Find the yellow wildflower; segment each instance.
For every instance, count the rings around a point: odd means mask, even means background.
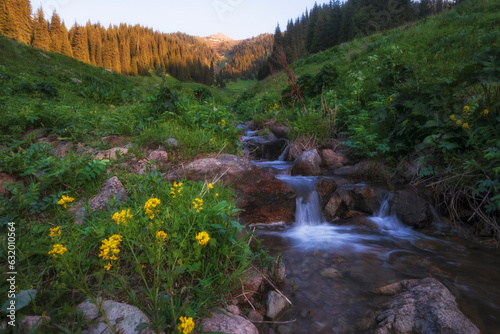
[[[74,198],[68,196],[62,195],[61,199],[59,200],[57,204],[59,205],[63,205],[65,209],[66,207],[67,209],[67,203],[70,203],[74,201]]]
[[[463,109],[464,112],[469,113],[470,109],[469,106],[464,106]]]
[[[203,199],[195,198],[196,199],[192,202],[193,206],[193,209],[197,211],[196,212],[203,210]]]
[[[49,232],[50,230],[50,237],[57,237],[61,235],[61,233],[60,226],[56,226],[58,227],[50,228]]]
[[[462,125],[464,129],[465,129],[469,128],[469,124],[466,122],[467,123],[463,123],[463,125]]]
[[[166,239],[167,235],[164,231],[158,231],[156,235],[157,239],[160,241],[164,241]]]
[[[126,220],[131,218],[134,216],[130,215],[130,209],[127,210],[123,210],[120,212],[115,212],[112,217],[112,218],[118,225],[121,223],[127,224],[126,223],[128,222]]]
[[[194,325],[193,318],[191,317],[187,318],[182,316],[178,319],[182,322],[181,323],[178,327],[179,331],[182,331],[183,334],[187,334],[191,333],[194,329]]]
[[[67,250],[67,248],[62,246],[61,244],[55,244],[52,249],[52,250],[48,252],[48,254],[54,256],[52,257],[57,257],[57,254],[61,255],[65,253]]]
[[[108,264],[104,266],[105,269],[109,271],[112,266],[111,262],[108,263]]]
[[[456,116],[455,115],[451,115],[450,118],[453,122],[454,121],[456,120]]]
[[[488,109],[484,109],[482,113],[483,115],[484,116],[488,115],[489,111]]]
[[[209,183],[208,186],[209,189],[213,189],[213,187],[212,183]]]
[[[456,119],[456,124],[460,126],[462,123],[462,121],[458,119],[457,121]]]
[[[98,256],[106,260],[115,260],[119,259],[115,256],[121,251],[118,248],[122,240],[121,236],[115,234],[108,239],[104,239],[100,248],[101,252]]]
[[[203,231],[199,233],[198,233],[196,237],[196,238],[198,241],[199,245],[205,245],[209,242],[210,238],[207,232]]]
[[[214,195],[217,197],[220,195],[217,193]]]
[[[182,182],[180,183],[174,182],[173,187],[170,188],[171,190],[172,197],[174,198],[178,197],[176,195],[181,193],[183,189],[182,187],[183,183]]]
[[[155,198],[150,198],[145,204],[144,209],[146,210],[145,213],[146,215],[150,215],[150,219],[153,219],[158,210],[153,210],[157,205],[161,204],[161,201],[159,199]]]

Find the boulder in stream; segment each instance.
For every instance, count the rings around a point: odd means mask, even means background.
[[[383,310],[376,315],[376,323],[374,326],[374,333],[379,334],[401,334],[422,333],[445,334],[479,334],[479,329],[468,319],[459,310],[454,297],[446,287],[434,278],[426,278],[424,279],[414,279],[406,280],[376,289],[375,293],[386,295],[393,295],[392,299],[383,306]]]
[[[393,204],[395,212],[398,218],[405,224],[415,228],[421,228],[429,226],[432,221],[432,213],[428,203],[424,199],[414,192],[409,190],[402,190],[397,192],[393,199]]]
[[[316,148],[304,151],[297,157],[294,163],[292,170],[292,175],[316,176],[321,174],[321,170],[320,166],[321,162],[321,158]]]

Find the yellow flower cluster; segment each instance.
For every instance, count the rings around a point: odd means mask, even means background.
[[[183,334],[187,334],[191,333],[194,329],[194,325],[193,318],[191,317],[187,318],[182,316],[178,319],[182,322],[181,323],[178,328]]]
[[[153,219],[158,210],[152,210],[155,209],[157,205],[161,204],[161,203],[160,199],[154,198],[150,198],[145,204],[144,209],[146,210],[145,213],[146,215],[150,215],[150,219]]]
[[[160,241],[164,241],[166,239],[167,235],[164,231],[158,231],[156,235],[157,239]]]
[[[181,183],[174,182],[173,187],[170,188],[171,190],[172,197],[175,198],[177,197],[177,194],[181,194],[182,190],[183,190],[182,185],[183,185],[182,181]]]
[[[57,254],[61,255],[65,253],[67,250],[67,248],[62,246],[61,244],[55,244],[52,249],[52,250],[48,252],[48,254],[54,256],[52,257],[57,257]]]
[[[217,124],[223,126],[227,125],[226,124],[225,120],[223,118],[220,123],[219,121]]]
[[[58,227],[50,228],[49,232],[50,230],[50,237],[57,237],[61,235],[61,233],[60,226],[56,226]]]
[[[464,106],[463,109],[464,112],[468,114],[470,110],[470,107],[468,106]]]
[[[127,224],[127,219],[129,219],[133,217],[130,213],[130,209],[126,209],[128,210],[123,210],[120,212],[115,212],[112,217],[112,218],[118,225],[121,223]]]
[[[489,110],[488,109],[484,109],[482,113],[484,117],[485,116],[489,114]]]
[[[208,189],[213,189],[213,187],[212,183],[209,183],[208,185]]]
[[[66,207],[67,209],[67,203],[70,203],[74,201],[74,198],[63,195],[62,196],[62,197],[58,202],[57,204],[59,205],[63,205],[65,209]]]
[[[196,237],[196,238],[198,241],[199,245],[205,245],[209,242],[210,238],[207,232],[203,231],[199,233],[198,233]]]
[[[196,199],[192,202],[193,206],[193,209],[197,210],[195,211],[197,212],[201,212],[199,211],[203,210],[203,199],[195,198]]]
[[[122,240],[121,236],[115,234],[108,239],[104,239],[100,248],[101,252],[98,256],[106,260],[112,260],[110,261],[116,260],[118,259],[116,255],[121,251],[118,248]],[[104,267],[108,270],[112,267],[111,262],[110,262]]]

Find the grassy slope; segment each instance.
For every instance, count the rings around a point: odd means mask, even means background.
[[[291,66],[300,79],[310,77],[309,81],[305,80],[302,89],[316,88],[316,93],[304,94],[307,114],[298,102],[274,113],[266,112],[275,100],[279,100],[275,80],[270,78],[258,83],[252,90],[254,97],[240,102],[238,111],[259,121],[275,118],[292,126],[295,135],[305,133],[325,140],[333,136],[347,136],[351,152],[361,157],[375,157],[396,163],[404,159],[419,159],[419,177],[433,181],[450,178],[448,183],[437,182],[445,188],[434,189],[445,197],[443,210],[447,210],[458,221],[467,221],[471,215],[470,207],[484,213],[478,221],[478,229],[487,224],[489,232],[500,238],[500,231],[494,215],[500,211],[500,196],[496,195],[500,186],[500,102],[499,78],[500,74],[500,33],[497,28],[500,24],[500,2],[492,0],[480,1],[465,1],[451,11],[389,31],[346,43],[299,61]],[[330,65],[337,73],[330,77],[334,80],[321,93],[320,72]],[[288,85],[282,73],[277,79],[283,97]],[[453,211],[465,204],[461,213]]]

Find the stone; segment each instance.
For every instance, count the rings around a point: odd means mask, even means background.
[[[434,278],[426,278],[421,280],[417,279],[406,280],[377,289],[373,292],[388,295],[393,295],[392,299],[383,306],[383,310],[376,315],[374,327],[374,333],[379,334],[409,334],[413,333],[454,334],[479,334],[479,329],[468,319],[459,310],[454,297],[446,287]]]
[[[231,313],[236,315],[240,315],[240,308],[239,310],[238,306],[234,305],[228,305],[227,307],[227,311]]]
[[[111,135],[109,136],[103,137],[101,140],[104,142],[108,143],[111,147],[120,147],[124,145],[129,140],[125,137],[116,135]]]
[[[100,193],[93,198],[90,203],[92,210],[104,210],[108,209],[108,204],[112,196],[116,197],[116,202],[123,202],[127,200],[128,196],[125,190],[123,184],[119,180],[117,176],[114,176],[106,181],[101,190]]]
[[[255,159],[277,160],[281,155],[289,143],[287,139],[282,138],[278,138],[273,135],[265,135],[261,136],[242,137],[241,141],[243,145],[249,152],[250,158]]]
[[[176,148],[178,145],[178,143],[176,139],[174,138],[168,138],[164,143],[168,146],[172,148]]]
[[[295,212],[296,205],[295,196],[296,198],[295,190],[289,185],[275,177],[271,169],[263,168],[259,166],[255,166],[249,171],[242,173],[240,178],[236,179],[236,192],[237,196],[236,205],[243,210],[239,215],[248,223],[269,223],[280,222],[289,223],[293,221]]]
[[[264,319],[263,315],[255,310],[251,310],[248,315],[248,319],[252,322],[260,322],[264,320]]]
[[[325,149],[321,150],[321,156],[322,160],[321,165],[329,169],[337,169],[343,166],[343,157],[336,154],[333,150],[329,149]]]
[[[147,329],[136,332],[135,328],[142,323],[150,323],[147,317],[144,313],[134,306],[109,300],[104,300],[101,306],[110,324],[114,327],[115,331],[124,334],[152,334],[155,332],[151,329]],[[85,301],[77,306],[77,310],[83,312],[84,319],[93,322],[88,324],[87,334],[109,334],[113,333],[112,331],[104,321],[103,316],[99,314],[98,307],[89,301]]]
[[[278,138],[287,138],[290,132],[290,128],[287,126],[283,124],[276,124],[276,123],[269,126],[269,130]]]
[[[322,207],[326,207],[325,206],[329,200],[333,192],[335,192],[338,187],[338,185],[336,181],[332,179],[323,178],[316,186],[316,190],[318,194],[320,201]]]
[[[432,222],[432,213],[428,203],[424,199],[414,192],[409,190],[402,190],[397,192],[393,199],[393,206],[398,219],[402,221],[405,224],[415,228],[421,228],[429,226]]]
[[[151,160],[155,161],[159,163],[167,163],[168,161],[168,156],[167,152],[159,150],[153,150],[155,151],[151,151],[148,155],[148,159]]]
[[[8,192],[6,184],[7,182],[12,183],[12,182],[16,182],[16,178],[13,176],[3,172],[0,172],[0,194],[5,194]]]
[[[286,299],[278,293],[274,291],[270,291],[268,294],[267,302],[266,306],[267,304],[266,316],[272,319],[272,320],[276,320],[280,315],[290,307],[290,305]]]
[[[380,203],[373,188],[366,186],[358,186],[354,188],[353,201],[354,199],[354,209],[372,215],[376,213],[380,207]]]
[[[294,161],[294,165],[292,169],[292,175],[316,176],[321,174],[321,170],[320,166],[321,162],[321,158],[318,153],[317,149],[311,149],[302,152]]]
[[[262,275],[255,270],[251,269],[243,275],[242,294],[237,297],[238,303],[245,303],[256,294],[259,290],[262,283]]]
[[[62,158],[66,157],[68,152],[73,146],[74,145],[70,142],[66,141],[58,141],[56,147],[56,155],[61,158]]]
[[[23,316],[20,321],[19,325],[20,329],[19,333],[23,334],[34,333],[45,324],[49,324],[51,321],[51,317],[45,316]]]
[[[73,82],[78,83],[82,83],[82,81],[76,78],[71,78],[70,80]]]
[[[204,332],[217,332],[235,334],[259,334],[257,328],[248,320],[238,315],[232,314],[230,313],[226,315],[221,313],[217,311],[212,311],[212,317],[203,319],[201,325]]]
[[[97,153],[95,157],[97,159],[104,159],[115,160],[122,156],[126,155],[128,152],[128,148],[120,147],[116,147],[108,150],[102,151]]]
[[[342,278],[343,276],[338,270],[332,267],[328,268],[326,268],[321,271],[320,274],[322,277],[333,278]]]
[[[324,216],[327,221],[332,221],[336,218],[338,217],[342,217],[348,210],[347,206],[339,196],[338,194],[333,194],[325,206],[323,213]]]
[[[248,160],[242,157],[227,154],[223,154],[218,158],[210,158],[198,159],[169,174],[167,178],[171,181],[176,181],[182,178],[185,178],[194,181],[207,181],[211,182],[215,179],[220,177],[222,181],[226,186],[234,183],[236,179],[241,178],[243,173],[252,171],[254,167]]]

